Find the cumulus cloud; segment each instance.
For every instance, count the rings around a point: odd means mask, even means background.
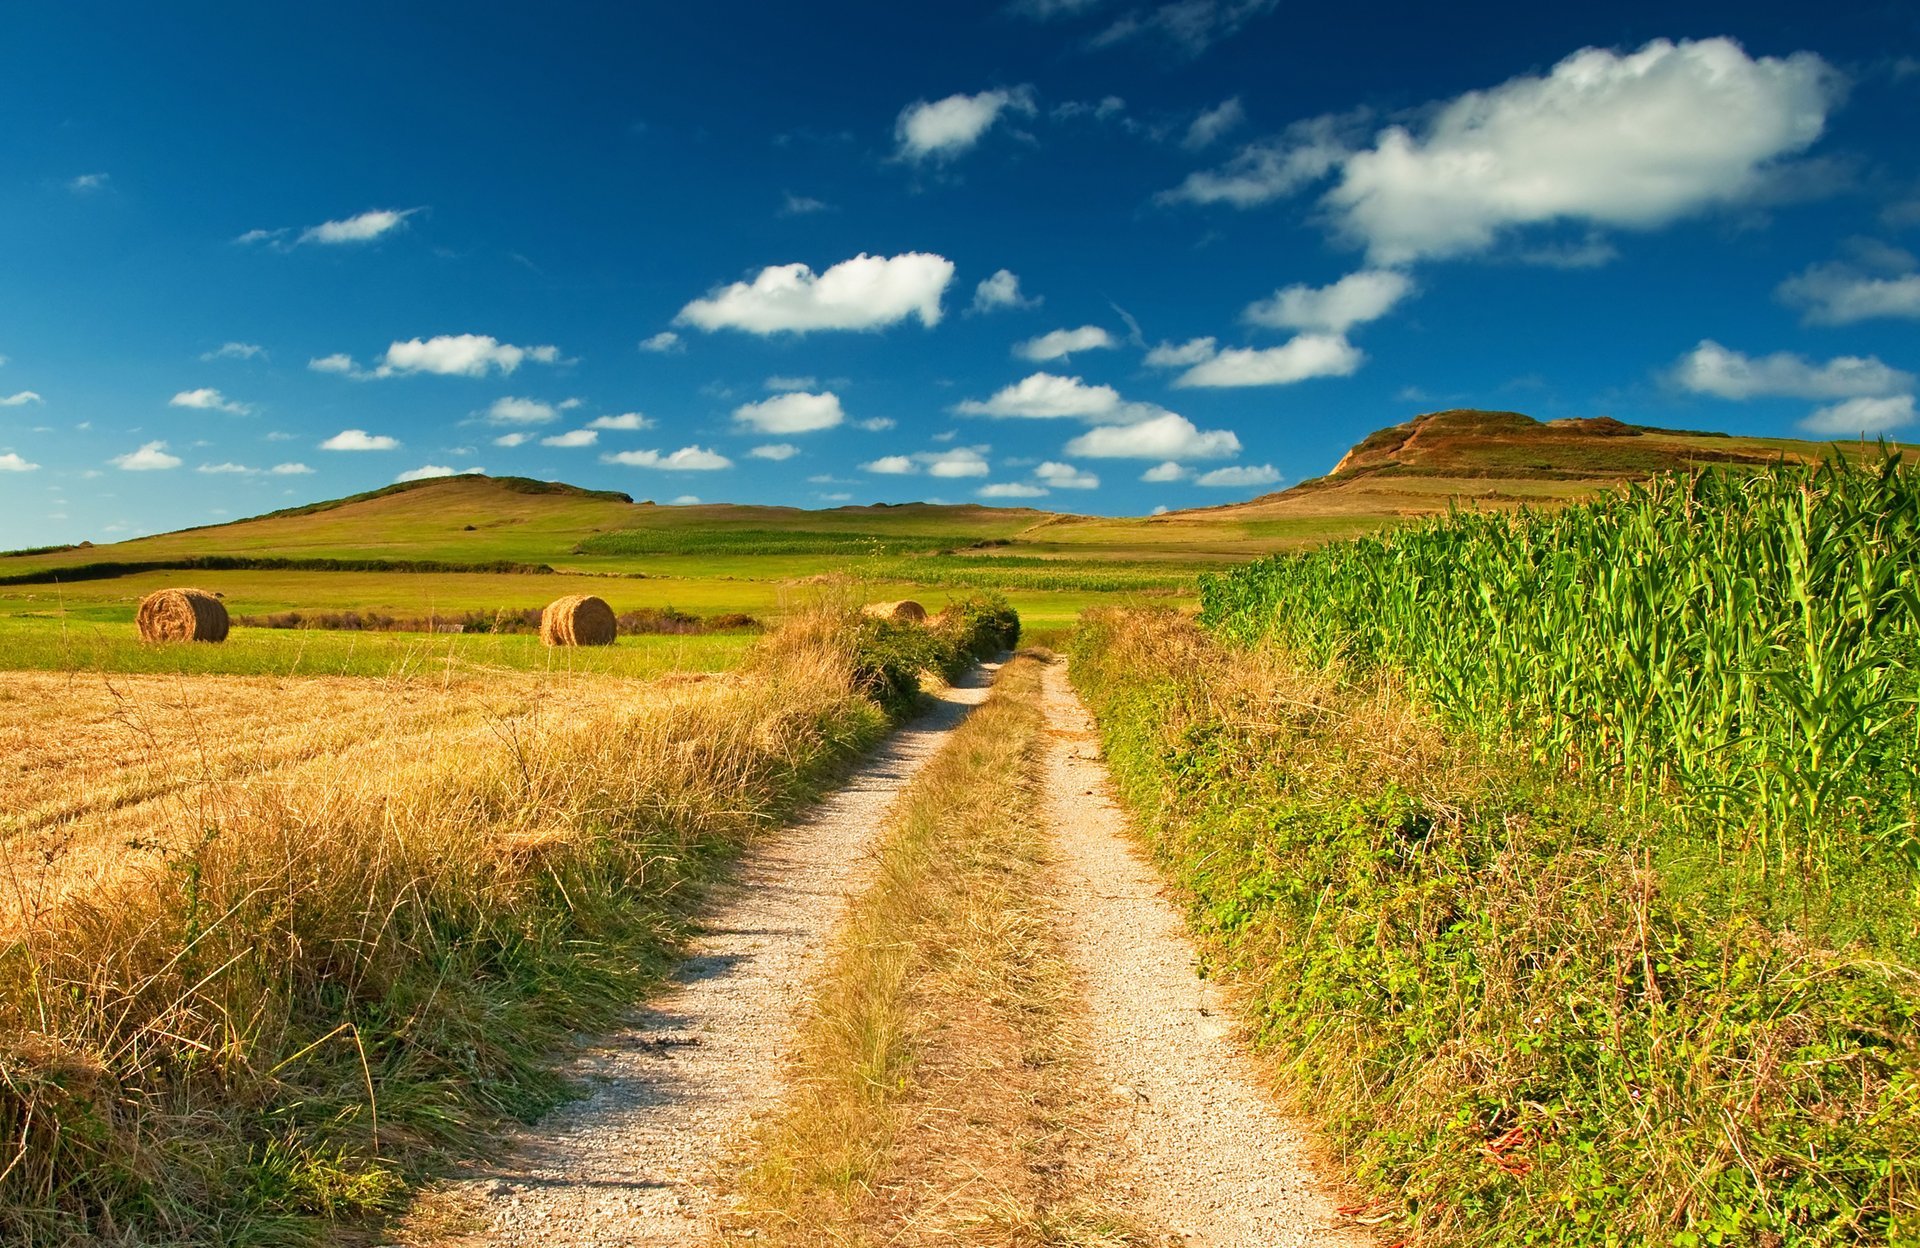
[[[332,451],[380,451],[396,449],[400,446],[398,440],[386,435],[375,435],[359,429],[346,429],[320,443],[320,449]]]
[[[315,470],[303,463],[297,462],[286,462],[275,465],[267,470],[269,474],[286,476],[295,475],[311,475]]]
[[[1165,368],[1186,368],[1212,358],[1217,352],[1217,341],[1213,336],[1192,339],[1179,344],[1164,341],[1150,350],[1144,358],[1144,362],[1148,367]]]
[[[558,418],[558,413],[554,405],[528,398],[505,396],[494,401],[487,410],[485,418],[489,423],[500,425],[518,425],[548,423]]]
[[[196,467],[195,472],[212,475],[255,475],[258,470],[242,464],[231,462],[203,464]]]
[[[961,92],[936,101],[919,100],[905,107],[896,121],[895,133],[899,158],[912,161],[949,160],[971,149],[1002,116],[1010,112],[1031,116],[1036,110],[1033,90],[1029,85],[1007,89],[994,89],[970,95]]]
[[[1141,475],[1140,480],[1149,483],[1164,483],[1180,481],[1191,475],[1189,469],[1177,462],[1169,460],[1148,469]]]
[[[815,389],[818,385],[818,378],[811,376],[797,376],[775,375],[766,378],[763,384],[765,389],[776,392],[807,391]]]
[[[1164,413],[1165,409],[1149,403],[1126,402],[1112,386],[1087,384],[1079,377],[1037,372],[999,391],[986,400],[963,400],[952,409],[958,414],[1002,418],[1077,418],[1091,422],[1122,423],[1151,419]]]
[[[783,394],[761,401],[742,405],[733,411],[733,419],[738,424],[766,434],[794,434],[822,430],[840,425],[846,419],[839,399],[833,392],[817,393],[796,392]]]
[[[79,175],[68,181],[67,188],[77,194],[85,194],[105,189],[110,179],[110,173],[98,172]]]
[[[888,455],[860,465],[863,471],[880,475],[910,475],[918,472],[918,467],[908,455]]]
[[[311,371],[347,375],[354,375],[357,371],[357,367],[352,357],[344,352],[310,359],[308,366]]]
[[[1291,384],[1316,377],[1349,376],[1358,370],[1366,355],[1338,334],[1301,334],[1281,346],[1261,349],[1239,348],[1223,350],[1192,366],[1175,380],[1174,386],[1217,388]]]
[[[331,245],[372,241],[404,227],[408,218],[420,211],[419,207],[405,210],[370,210],[345,219],[328,221],[304,230],[300,236],[299,242]]]
[[[863,471],[879,475],[913,475],[923,471],[933,477],[947,479],[987,476],[991,468],[981,448],[967,447],[935,452],[916,452],[910,455],[888,455],[860,465]]]
[[[1342,150],[1342,127],[1320,118],[1321,135],[1306,130],[1248,147],[1219,171],[1191,176],[1171,198],[1249,206],[1279,198],[1337,169],[1339,179],[1322,202],[1343,236],[1365,247],[1375,265],[1484,252],[1512,229],[1560,221],[1619,228],[1651,228],[1762,192],[1783,161],[1815,143],[1842,91],[1838,75],[1815,54],[1752,58],[1732,39],[1654,40],[1631,54],[1590,47],[1570,55],[1544,76],[1525,76],[1439,104],[1417,126],[1393,125],[1352,150]]]
[[[627,451],[601,455],[600,462],[673,471],[712,471],[730,468],[734,464],[726,456],[694,444],[666,454],[653,450]]]
[[[1233,466],[1212,470],[1197,477],[1195,483],[1204,487],[1242,487],[1274,484],[1282,479],[1281,474],[1269,464],[1256,466]]]
[[[1021,482],[990,483],[976,491],[977,496],[984,498],[1034,498],[1046,496],[1050,490],[1037,485]]]
[[[639,350],[660,354],[675,353],[685,350],[678,333],[668,330],[654,334],[639,343]]]
[[[737,282],[687,304],[675,319],[707,331],[733,329],[763,335],[831,330],[877,330],[917,316],[925,327],[937,326],[942,316],[941,299],[954,274],[954,264],[940,255],[910,252],[890,257],[861,254],[816,274],[802,263],[764,267],[751,283]]]
[[[499,447],[508,448],[518,447],[532,441],[535,435],[525,432],[512,432],[493,438],[492,444]]]
[[[1028,309],[1038,307],[1044,301],[1040,296],[1028,297],[1022,293],[1017,275],[1003,268],[977,284],[971,309],[978,314],[1005,309]]]
[[[113,458],[110,462],[120,469],[128,471],[143,471],[166,470],[179,467],[184,461],[166,451],[167,443],[163,441],[152,441],[144,444],[134,451]]]
[[[787,443],[775,443],[753,446],[748,453],[750,457],[777,462],[792,458],[800,453],[798,446]]]
[[[1049,361],[1067,356],[1074,352],[1101,349],[1112,349],[1118,345],[1108,331],[1099,326],[1088,325],[1073,329],[1058,329],[1018,344],[1013,349],[1014,355],[1036,362]]]
[[[1867,397],[1854,398],[1818,409],[1801,423],[1802,428],[1815,433],[1832,436],[1873,436],[1913,423],[1916,413],[1914,396],[1909,394],[1877,398]]]
[[[267,352],[264,347],[256,344],[230,341],[217,348],[204,353],[198,358],[203,362],[210,362],[222,359],[239,359],[246,360],[266,358]]]
[[[200,388],[176,393],[169,401],[169,406],[192,409],[218,411],[229,414],[244,415],[252,410],[248,405],[227,399],[217,388]]]
[[[558,348],[550,345],[523,347],[501,342],[489,335],[461,334],[392,342],[374,375],[381,377],[421,373],[450,376],[484,377],[490,373],[511,374],[526,360],[553,365],[559,360]]]
[[[0,453],[0,472],[25,472],[37,470],[40,466],[36,463],[29,462],[16,452]]]
[[[1788,397],[1821,400],[1863,397],[1888,397],[1914,389],[1914,375],[1887,365],[1876,357],[1841,356],[1820,364],[1794,353],[1782,352],[1754,358],[1705,339],[1673,367],[1672,380],[1684,390],[1738,401],[1762,397]]]
[[[870,432],[881,432],[894,428],[897,422],[893,419],[888,417],[873,417],[854,422],[857,428]]]
[[[1413,290],[1412,278],[1395,270],[1364,270],[1347,275],[1325,288],[1296,284],[1280,289],[1269,299],[1253,303],[1244,310],[1243,319],[1252,324],[1272,328],[1287,328],[1342,336],[1355,325],[1380,319]]]
[[[0,407],[17,407],[32,404],[41,404],[44,400],[39,393],[29,390],[22,390],[11,395],[0,398]]]
[[[1181,145],[1189,151],[1202,150],[1245,122],[1247,114],[1238,96],[1226,100],[1216,107],[1202,112],[1191,122]]]
[[[428,464],[416,469],[400,473],[395,479],[396,483],[403,483],[431,479],[451,477],[459,475],[479,475],[484,473],[484,469],[479,467],[456,469],[449,466]]]
[[[1873,249],[1873,269],[1849,263],[1817,264],[1782,283],[1776,293],[1783,303],[1802,309],[1804,323],[1836,325],[1880,318],[1920,318],[1920,272],[1914,272],[1914,257],[1896,248],[1881,247]]]
[[[637,411],[617,414],[599,416],[588,423],[590,428],[606,430],[631,431],[644,430],[653,427],[654,422]]]
[[[1243,209],[1258,206],[1292,194],[1328,176],[1352,151],[1352,142],[1368,114],[1352,113],[1314,118],[1292,124],[1278,136],[1248,144],[1218,169],[1192,172],[1181,185],[1156,197],[1163,203],[1224,204]]]
[[[1065,449],[1068,454],[1089,458],[1133,458],[1176,461],[1227,457],[1238,453],[1241,448],[1237,436],[1229,430],[1201,431],[1183,416],[1168,412],[1161,416],[1134,424],[1096,427],[1069,442]]]
[[[565,432],[540,439],[540,445],[559,448],[579,448],[595,445],[598,439],[598,432],[590,428],[585,428]]]
[[[1046,460],[1034,469],[1034,476],[1053,488],[1078,489],[1097,489],[1100,483],[1097,475],[1078,468],[1072,464]]]

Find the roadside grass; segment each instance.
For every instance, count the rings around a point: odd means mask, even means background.
[[[1488,1246],[1669,1244],[1838,1245],[1920,1242],[1920,970],[1912,953],[1917,916],[1911,882],[1866,871],[1840,876],[1793,908],[1768,904],[1758,869],[1651,805],[1624,809],[1606,787],[1578,783],[1443,730],[1390,681],[1297,665],[1278,649],[1230,650],[1171,612],[1095,612],[1074,640],[1072,677],[1095,711],[1115,778],[1149,845],[1184,895],[1209,973],[1243,987],[1255,1036],[1304,1112],[1319,1120],[1410,1243]]]
[[[1044,908],[1042,830],[1033,818],[1043,717],[1038,705],[1042,659],[1023,655],[1001,669],[993,691],[898,801],[880,850],[877,879],[855,903],[838,937],[789,1067],[786,1099],[751,1144],[722,1243],[835,1244],[1119,1245],[1146,1241],[1099,1201],[1099,1177],[1077,1145],[1092,1103],[1075,1048],[1077,997]]]
[[[553,1064],[573,1033],[605,1026],[666,970],[700,888],[743,843],[816,793],[886,729],[887,713],[868,693],[874,625],[832,601],[760,640],[735,678],[667,686],[636,700],[620,681],[550,717],[500,721],[491,735],[453,734],[329,768],[323,743],[311,773],[291,782],[276,773],[246,787],[245,801],[203,803],[184,791],[175,803],[199,833],[28,914],[0,947],[0,1241],[32,1248],[99,1242],[228,1248],[318,1244],[362,1233],[420,1177],[483,1139],[504,1119],[534,1117],[568,1093]],[[950,631],[941,645],[975,649],[1001,640]]]

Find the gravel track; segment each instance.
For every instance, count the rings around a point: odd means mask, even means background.
[[[727,884],[714,890],[699,938],[669,988],[642,1009],[628,1029],[600,1038],[581,1054],[573,1073],[592,1089],[585,1099],[563,1107],[514,1140],[505,1164],[454,1186],[453,1201],[474,1207],[486,1230],[443,1242],[476,1245],[607,1248],[697,1244],[711,1231],[717,1211],[711,1168],[726,1157],[752,1119],[778,1101],[780,1063],[846,902],[870,881],[873,848],[893,800],[987,693],[996,665],[986,665],[941,695],[933,708],[893,734],[847,783],[797,823],[748,852]]]
[[[1245,1051],[1228,1000],[1198,975],[1195,951],[1155,869],[1137,854],[1111,790],[1093,721],[1066,677],[1064,662],[1046,672],[1044,704],[1049,724],[1046,788],[1057,865],[1059,925],[1087,996],[1089,1054],[1098,1077],[1123,1102],[1115,1170],[1134,1174],[1134,1186],[1113,1201],[1149,1225],[1174,1230],[1183,1243],[1221,1248],[1288,1248],[1303,1244],[1359,1248],[1374,1241],[1338,1215],[1339,1190],[1315,1163],[1308,1130],[1278,1112]]]

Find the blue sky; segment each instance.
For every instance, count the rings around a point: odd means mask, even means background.
[[[1286,5],[1273,0],[1021,0],[982,5],[410,6],[12,5],[0,25],[0,547],[119,537],[220,520],[388,484],[404,474],[484,469],[674,498],[814,505],[935,498],[1116,514],[1229,502],[1320,474],[1366,432],[1439,407],[1469,405],[1749,433],[1905,434],[1920,368],[1920,10],[1905,4],[1508,6]]]

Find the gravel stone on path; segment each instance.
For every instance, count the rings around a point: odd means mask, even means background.
[[[627,1029],[598,1039],[581,1054],[573,1073],[592,1089],[586,1098],[561,1108],[513,1140],[506,1163],[453,1185],[453,1199],[476,1208],[487,1229],[453,1241],[473,1245],[622,1248],[696,1244],[712,1230],[717,1213],[712,1167],[727,1158],[754,1117],[774,1107],[781,1092],[780,1064],[847,901],[869,883],[879,833],[894,799],[987,693],[996,665],[985,665],[940,695],[931,709],[893,734],[847,783],[798,822],[748,851],[726,884],[716,887],[690,956],[663,992],[643,1007]]]
[[[1177,1231],[1183,1244],[1219,1248],[1285,1248],[1304,1244],[1358,1248],[1374,1240],[1337,1214],[1342,1195],[1314,1161],[1308,1129],[1282,1114],[1264,1088],[1240,1038],[1230,1002],[1198,975],[1195,950],[1156,870],[1139,855],[1115,800],[1092,718],[1067,680],[1064,661],[1047,669],[1044,702],[1050,728],[1044,787],[1055,852],[1060,928],[1087,996],[1089,1054],[1098,1076],[1123,1104],[1116,1171],[1133,1171],[1138,1187],[1114,1200],[1148,1224]]]

